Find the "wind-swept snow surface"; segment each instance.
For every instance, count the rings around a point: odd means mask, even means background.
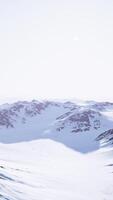
[[[32,142],[27,142],[15,144],[1,144],[0,147],[0,199],[3,200],[59,200],[100,200],[113,200],[113,159],[111,155],[113,153],[112,149],[103,149],[99,151],[93,153],[87,154],[81,154],[68,148],[62,144],[56,142],[48,139],[42,140],[43,139]]]

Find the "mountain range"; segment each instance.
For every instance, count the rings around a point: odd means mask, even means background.
[[[113,103],[105,102],[95,102],[91,101],[87,102],[65,101],[60,102],[56,101],[40,101],[34,100],[30,102],[24,101],[17,102],[12,104],[5,104],[0,107],[0,142],[7,143],[12,143],[16,142],[33,140],[41,138],[49,138],[63,143],[68,146],[81,152],[93,151],[94,150],[101,147],[103,142],[106,146],[107,143],[112,144],[113,136],[112,130],[113,128]]]

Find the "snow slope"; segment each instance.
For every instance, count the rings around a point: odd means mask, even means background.
[[[107,150],[99,151],[95,153],[86,154],[82,154],[78,153],[73,150],[68,148],[62,144],[55,142],[51,140],[47,139],[48,140],[38,140],[34,142],[27,142],[15,144],[1,144],[0,147],[1,151],[0,156],[0,199],[5,200],[5,199],[10,200],[39,200],[63,200],[91,200],[113,200],[113,166],[107,166],[113,163],[113,159],[110,155],[110,151],[112,153],[112,149]]]

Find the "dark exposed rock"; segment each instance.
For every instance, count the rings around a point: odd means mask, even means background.
[[[96,138],[96,141],[105,140],[107,141],[105,142],[108,142],[113,141],[113,129],[109,129],[111,130],[108,130],[101,134]]]

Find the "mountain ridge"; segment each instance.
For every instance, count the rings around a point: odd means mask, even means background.
[[[0,142],[7,143],[12,143],[26,141],[34,140],[42,138],[49,138],[62,143],[76,150],[84,152],[80,146],[86,146],[84,151],[88,152],[88,149],[97,150],[101,145],[101,140],[102,139],[98,140],[99,135],[103,134],[104,132],[109,130],[113,128],[113,103],[107,102],[96,102],[92,101],[88,102],[80,102],[68,101],[70,100],[60,102],[58,101],[49,101],[45,100],[41,101],[35,100],[29,101],[31,102],[25,101],[20,101],[10,104],[0,105]],[[105,136],[105,143],[109,143]],[[83,143],[83,141],[86,141],[86,144]]]

